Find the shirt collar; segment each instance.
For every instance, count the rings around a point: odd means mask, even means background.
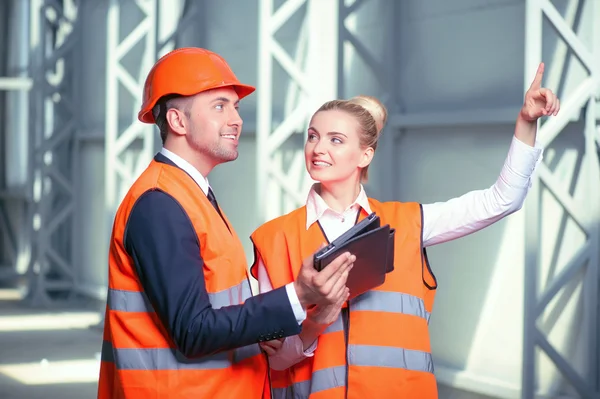
[[[306,221],[306,229],[309,229],[312,224],[316,222],[327,212],[332,212],[338,215],[338,213],[330,208],[319,194],[317,193],[316,188],[319,183],[312,184],[312,186],[308,194],[306,205],[307,220]],[[352,208],[363,208],[368,214],[372,213],[364,187],[361,184],[360,191],[355,201],[350,205],[346,211]]]
[[[201,188],[205,195],[208,195],[208,191],[210,187],[208,180],[192,165],[184,159],[163,147],[160,151],[160,153],[172,161],[176,165],[183,170],[188,173],[199,186]]]

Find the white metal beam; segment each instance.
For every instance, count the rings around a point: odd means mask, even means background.
[[[105,140],[105,204],[107,212],[107,223],[111,224],[117,206],[129,186],[151,159],[153,154],[155,131],[151,126],[141,124],[137,120],[136,113],[139,108],[145,76],[156,59],[156,34],[157,0],[144,1],[138,0],[133,2],[143,14],[140,21],[132,27],[130,31],[124,34],[120,30],[125,15],[121,11],[124,1],[110,0],[107,19],[106,94]],[[123,63],[124,58],[139,42],[143,43],[144,52],[137,69],[133,73]],[[125,126],[119,126],[124,105],[133,102],[132,108],[126,111],[132,116]],[[128,101],[120,95],[119,88],[124,88],[133,101]]]
[[[202,8],[201,2],[195,2],[183,17],[184,1],[158,0],[110,0],[107,21],[107,84],[105,130],[105,203],[107,214],[107,223],[111,225],[118,205],[129,187],[151,160],[158,143],[156,141],[157,135],[155,127],[141,123],[136,119],[141,102],[145,80],[148,72],[157,59],[175,47],[178,34],[190,25]],[[137,6],[144,16],[126,32],[120,32],[120,27],[128,16],[124,7]],[[129,56],[138,50],[143,45],[143,54],[132,62]],[[126,94],[124,98],[119,89],[123,89]],[[124,120],[126,125],[121,126]]]
[[[30,90],[33,84],[32,78],[27,77],[0,77],[0,91],[23,90]]]
[[[536,392],[539,388],[538,374],[540,365],[539,350],[543,351],[569,384],[581,398],[600,398],[599,350],[598,344],[599,322],[598,293],[599,281],[600,169],[596,140],[600,111],[596,103],[600,96],[600,29],[596,16],[600,15],[600,0],[574,1],[569,4],[569,8],[588,7],[593,32],[587,45],[582,41],[571,18],[567,21],[549,0],[526,0],[526,36],[525,89],[529,86],[532,75],[542,58],[543,37],[542,32],[542,22],[545,17],[554,29],[587,71],[588,75],[575,89],[561,99],[561,110],[558,116],[551,118],[540,126],[538,136],[543,146],[549,146],[563,131],[569,122],[580,119],[584,114],[583,133],[585,141],[582,165],[576,173],[585,178],[583,182],[585,194],[582,199],[576,199],[565,188],[561,187],[559,177],[545,163],[539,164],[539,171],[525,205],[526,221],[526,256],[522,398],[527,399],[534,398],[536,394],[554,394],[550,392]],[[582,274],[581,307],[580,322],[584,325],[583,334],[586,359],[583,366],[583,376],[556,348],[540,327],[539,319],[544,315],[559,292]],[[542,189],[547,189],[562,207],[566,216],[573,220],[585,236],[585,243],[569,256],[563,269],[553,276],[545,276],[541,257],[543,222],[542,214],[543,208]],[[556,76],[567,75],[562,69],[567,66],[566,57],[567,51],[561,49],[561,56],[547,62],[547,69],[555,72],[549,76],[556,80]],[[557,237],[556,248],[565,247],[563,234]],[[539,282],[543,279],[549,281],[545,287],[540,287]]]
[[[300,141],[305,134],[305,126],[311,113],[323,102],[337,97],[338,49],[338,0],[287,0],[275,11],[274,0],[259,0],[259,72],[257,92],[257,133],[258,193],[259,197],[258,222],[264,222],[302,204],[309,181],[306,177]],[[303,14],[300,31],[293,38],[287,33],[286,39],[278,39],[277,34],[292,19]],[[291,81],[284,93],[279,92],[281,86],[276,84],[275,61]],[[283,105],[275,110],[282,114],[280,123],[274,123],[273,111],[276,104],[275,98],[285,98]],[[286,49],[290,45],[296,49],[292,56]]]
[[[29,91],[33,83],[28,73],[30,46],[29,38],[30,2],[13,0],[12,5],[8,7],[11,12],[3,20],[10,32],[7,45],[8,53],[5,59],[7,70],[12,71],[12,76],[0,78],[0,91],[9,91],[5,95],[5,111],[3,121],[5,138],[1,156],[0,177],[0,279],[13,278],[25,271],[29,255],[30,244],[26,238],[26,224],[24,215],[28,209],[27,189],[29,185],[27,180],[29,159],[28,154],[28,113]]]

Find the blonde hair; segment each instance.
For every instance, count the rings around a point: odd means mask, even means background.
[[[387,121],[387,109],[377,98],[370,96],[360,95],[347,100],[335,100],[327,102],[320,107],[316,112],[324,111],[337,110],[343,111],[356,118],[361,130],[359,139],[361,147],[366,148],[371,147],[375,152],[381,132]],[[361,170],[361,182],[366,182],[368,179],[368,170],[369,164]]]

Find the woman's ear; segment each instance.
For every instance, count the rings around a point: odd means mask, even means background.
[[[364,168],[370,164],[373,158],[374,154],[374,149],[371,147],[367,147],[363,153],[361,160],[358,166],[362,168]]]

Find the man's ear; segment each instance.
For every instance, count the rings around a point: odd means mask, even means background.
[[[367,147],[369,148],[366,148],[361,158],[361,160],[358,166],[362,168],[364,168],[370,164],[373,158],[374,154],[374,149],[371,147]]]
[[[169,108],[166,113],[166,122],[168,123],[170,130],[174,133],[178,135],[185,135],[187,131],[187,119],[183,111],[176,108]]]

